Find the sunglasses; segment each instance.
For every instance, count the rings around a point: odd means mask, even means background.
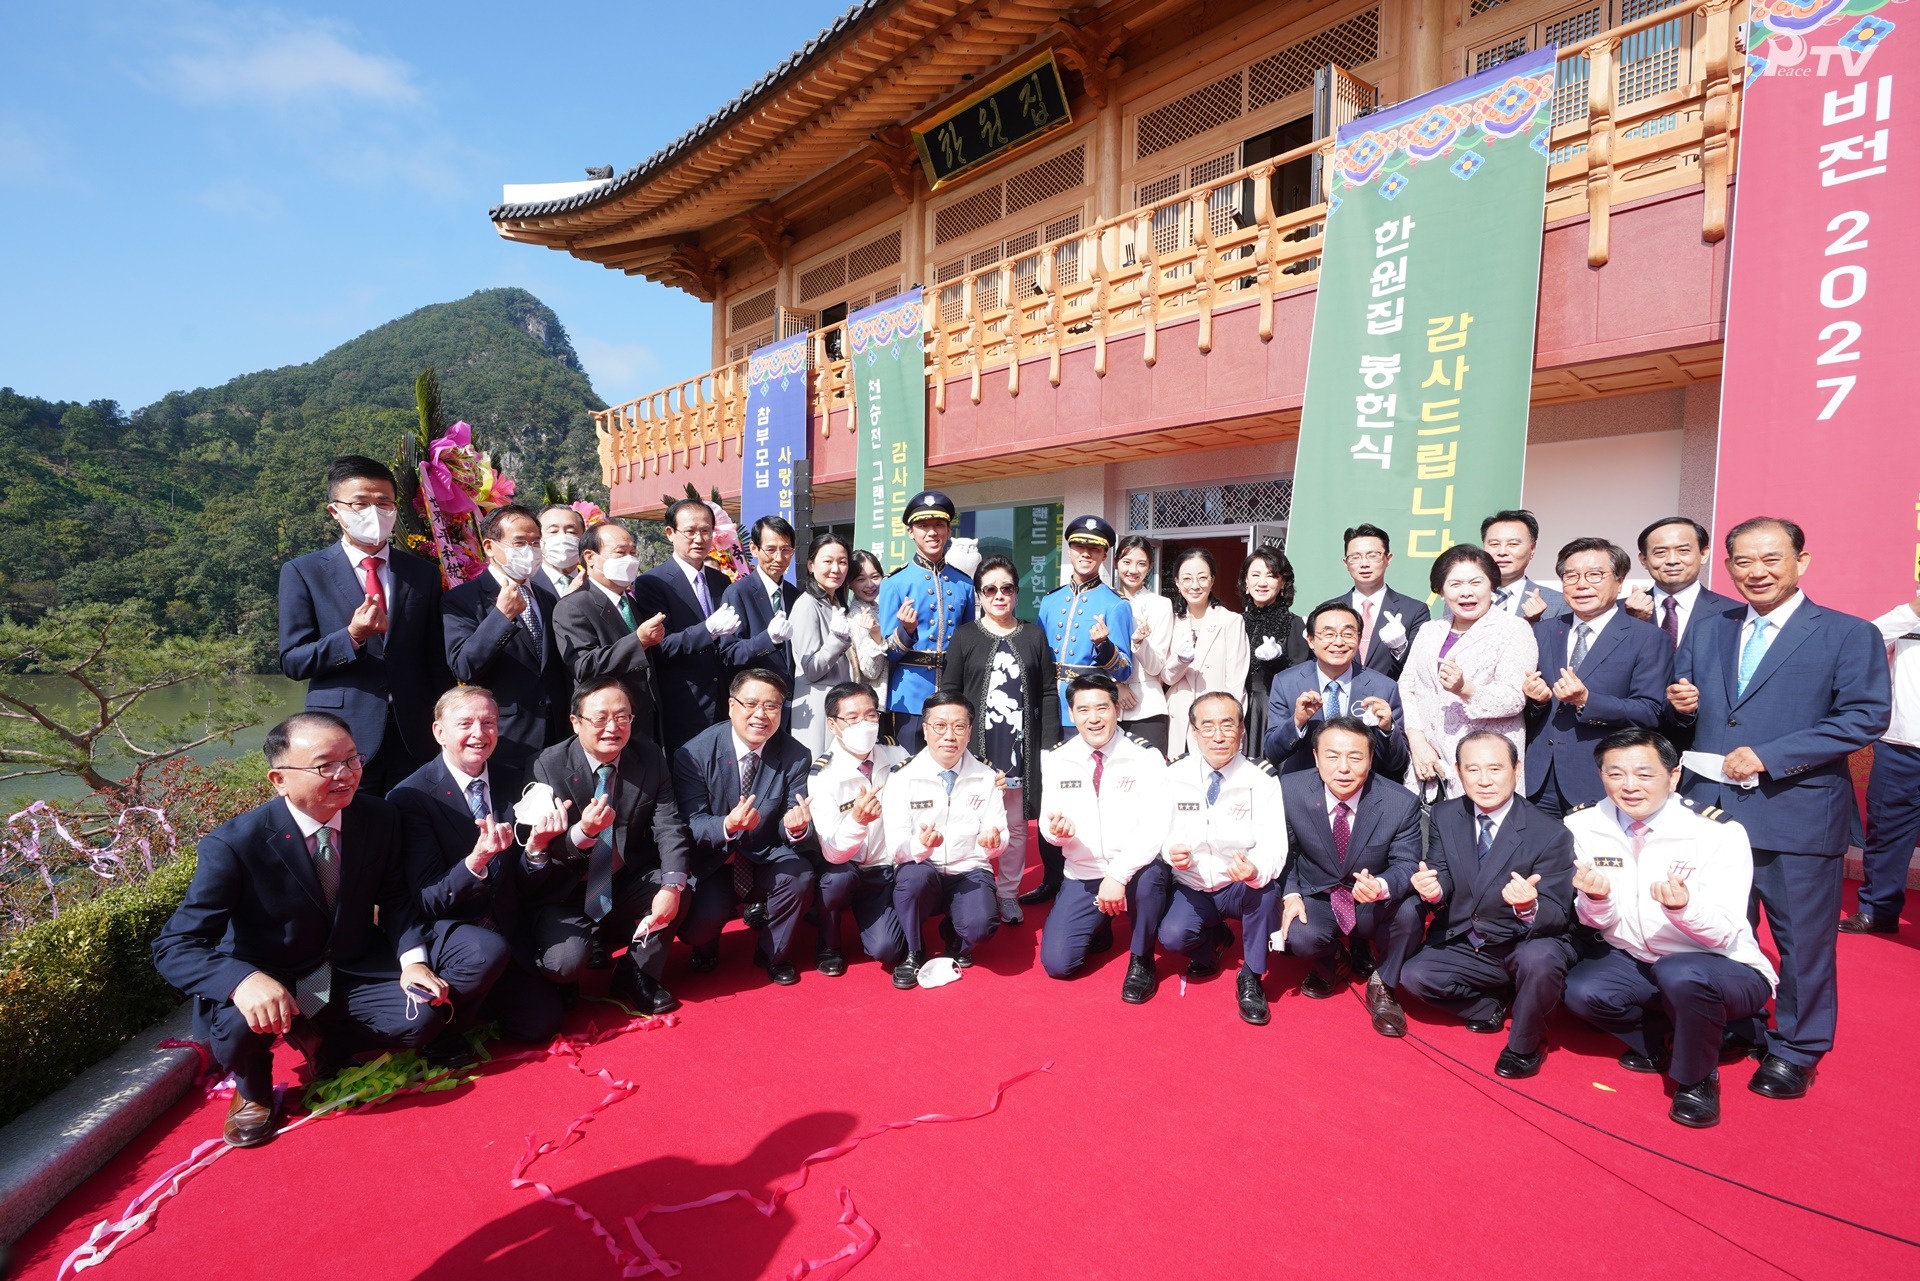
[[[995,597],[1005,595],[1010,596],[1016,594],[1016,587],[1011,584],[997,584],[984,586],[980,590],[981,596],[991,596]]]

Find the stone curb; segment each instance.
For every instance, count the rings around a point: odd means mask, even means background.
[[[104,1060],[0,1130],[0,1242],[9,1246],[191,1088],[198,1077],[200,1058],[193,1050],[158,1048],[158,1041],[191,1037],[191,1003],[187,1003],[156,1025],[142,1032]]]

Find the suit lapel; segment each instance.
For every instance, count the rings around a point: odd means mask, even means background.
[[[1818,609],[1810,600],[1803,600],[1769,646],[1748,684],[1744,696],[1737,691],[1737,670],[1735,677],[1735,706],[1754,694],[1765,682],[1811,634]]]
[[[285,865],[293,880],[305,891],[316,907],[325,912],[326,904],[305,840],[284,798],[275,798],[270,814],[273,828],[269,841],[272,849]]]
[[[1625,625],[1626,619],[1625,611],[1617,608],[1615,613],[1599,636],[1592,643],[1586,656],[1583,666],[1591,670],[1621,643],[1627,629]],[[1571,636],[1573,626],[1577,626],[1577,620],[1573,620],[1567,633]]]
[[[1349,846],[1350,852],[1363,848],[1377,823],[1380,805],[1374,796],[1378,780],[1371,776],[1356,800]],[[1347,868],[1354,868],[1353,857],[1348,857]],[[1384,869],[1367,868],[1377,876]]]
[[[1478,868],[1475,901],[1485,906],[1491,906],[1491,900],[1499,898],[1513,858],[1521,843],[1521,834],[1525,828],[1524,812],[1516,797],[1508,813],[1497,829],[1492,847],[1484,859],[1477,859]]]

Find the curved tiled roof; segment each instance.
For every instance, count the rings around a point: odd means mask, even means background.
[[[833,44],[874,12],[889,7],[895,0],[860,0],[801,48],[733,100],[648,159],[616,176],[612,181],[588,191],[553,201],[494,206],[488,214],[494,222],[541,217],[590,209],[614,199],[656,177],[682,155],[706,141],[742,117],[828,51]]]

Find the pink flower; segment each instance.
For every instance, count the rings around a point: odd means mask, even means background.
[[[586,527],[590,528],[607,521],[607,515],[598,505],[590,501],[583,500],[572,503],[570,508],[580,515]]]
[[[476,510],[473,493],[475,459],[471,443],[471,426],[459,421],[431,444],[428,458],[421,467],[437,505],[446,514],[467,513]]]

